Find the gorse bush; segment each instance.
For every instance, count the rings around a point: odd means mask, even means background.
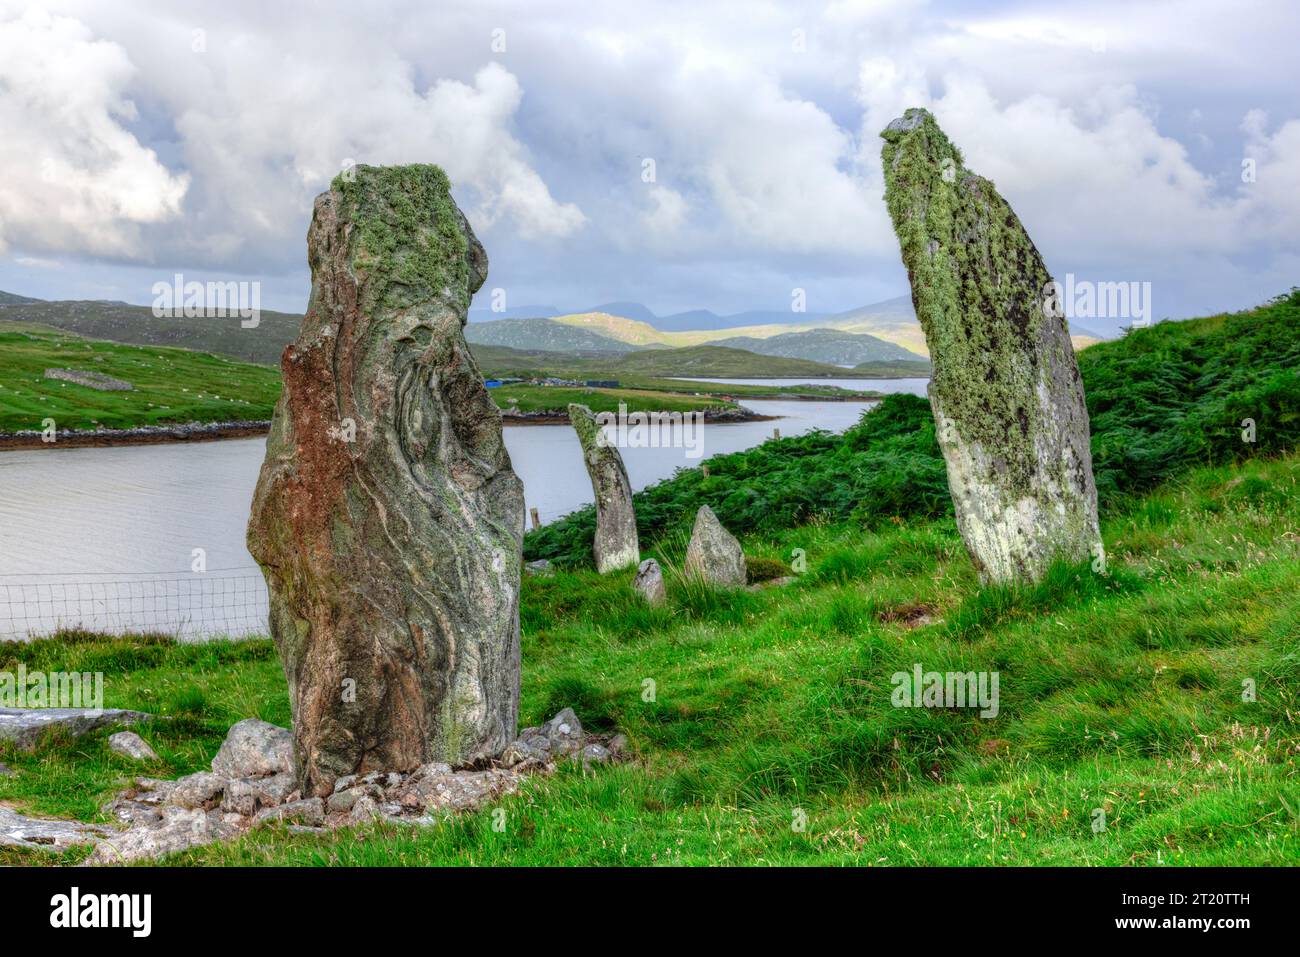
[[[1121,340],[1094,345],[1078,355],[1091,423],[1094,473],[1103,510],[1194,466],[1220,463],[1297,447],[1300,438],[1300,290],[1296,290],[1252,311],[1130,330]],[[634,496],[641,541],[653,545],[670,533],[683,534],[701,504],[709,504],[724,525],[735,534],[792,527],[812,521],[855,521],[871,529],[890,522],[950,514],[951,502],[928,401],[910,394],[890,395],[842,435],[818,431],[709,459],[710,475],[688,468]],[[525,556],[575,564],[589,563],[595,524],[593,505],[526,535]],[[1253,422],[1253,442],[1242,436]]]

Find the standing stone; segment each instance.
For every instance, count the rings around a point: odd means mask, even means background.
[[[595,496],[597,523],[594,544],[594,556],[597,572],[603,573],[636,564],[640,558],[638,535],[629,479],[618,449],[605,440],[603,430],[588,406],[572,403],[568,405],[569,418],[578,436]]]
[[[265,572],[271,598],[270,627],[290,686],[296,770],[304,796],[328,796],[336,777],[373,770],[410,770],[437,759],[460,765],[498,754],[516,735],[520,680],[519,601],[524,500],[503,442],[501,421],[462,335],[470,297],[486,279],[487,257],[451,196],[447,177],[437,166],[353,167],[317,198],[307,240],[313,292],[299,335],[282,356],[283,391],[273,421],[249,523],[247,545]]]
[[[1038,252],[1011,208],[988,181],[964,168],[961,156],[926,110],[912,108],[882,131],[885,197],[909,275],[915,310],[926,337],[933,369],[929,392],[959,530],[983,581],[1037,580],[1057,558],[1074,561],[1101,554],[1087,412],[1080,378],[1065,319],[1050,304],[1051,279]]]
[[[721,525],[715,514],[708,505],[702,505],[698,511],[687,550],[684,566],[686,573],[702,579],[711,584],[724,587],[740,587],[745,585],[747,580],[746,560],[738,540]]]
[[[654,559],[646,559],[640,563],[633,584],[634,589],[651,605],[655,606],[663,604],[667,597],[663,574],[658,562]]]

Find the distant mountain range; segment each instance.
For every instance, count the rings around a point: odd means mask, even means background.
[[[643,348],[588,329],[561,323],[548,318],[520,318],[466,324],[465,337],[470,344],[501,346],[524,350],[540,350],[558,352],[580,352],[620,354]]]
[[[642,303],[629,301],[616,301],[597,305],[586,309],[565,311],[551,306],[532,306],[514,307],[497,312],[487,308],[470,308],[468,318],[470,323],[484,323],[506,319],[529,318],[557,318],[564,315],[583,314],[606,314],[644,323],[664,332],[726,329],[771,324],[806,324],[827,317],[828,313],[799,313],[777,310],[754,310],[728,315],[720,315],[709,310],[692,310],[663,316],[659,316]]]
[[[621,356],[645,350],[671,350],[704,345],[723,346],[773,358],[785,358],[841,366],[869,366],[927,362],[925,337],[914,315],[910,297],[900,297],[834,315],[752,311],[723,317],[703,309],[660,318],[640,303],[608,303],[595,311],[548,316],[500,318],[473,322],[466,327],[466,340],[479,345],[594,356]],[[82,335],[124,343],[168,345],[227,355],[262,364],[278,364],[283,348],[296,337],[302,320],[300,315],[262,310],[257,328],[243,329],[239,317],[179,319],[155,316],[149,307],[102,301],[44,301],[0,291],[0,318],[44,324]],[[1077,326],[1072,329],[1076,349],[1103,338]],[[663,328],[698,323],[692,328]]]
[[[829,328],[816,328],[805,331],[783,333],[766,338],[739,336],[719,340],[718,344],[745,350],[764,355],[806,359],[841,366],[855,366],[867,362],[916,361],[922,358],[915,353],[893,343],[869,334],[851,333]]]

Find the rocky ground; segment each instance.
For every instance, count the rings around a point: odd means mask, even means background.
[[[211,768],[174,780],[140,778],[103,808],[118,826],[35,819],[0,806],[0,844],[58,850],[77,844],[95,844],[87,862],[92,865],[130,863],[236,837],[253,829],[278,824],[302,831],[324,831],[380,819],[417,825],[434,825],[442,814],[472,809],[517,790],[528,775],[550,773],[564,759],[598,764],[620,758],[627,742],[620,736],[604,742],[586,734],[573,711],[567,707],[545,724],[527,729],[490,765],[455,769],[443,763],[430,763],[409,772],[373,772],[340,778],[328,798],[302,796],[292,766],[292,732],[254,718],[235,723],[211,764]],[[120,753],[142,757],[153,752],[133,731],[113,734],[110,745]]]

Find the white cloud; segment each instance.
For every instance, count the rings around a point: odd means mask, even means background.
[[[654,208],[643,214],[642,221],[644,226],[653,236],[664,239],[671,238],[682,226],[685,221],[688,209],[686,201],[677,191],[665,186],[653,185],[648,191]]]
[[[125,94],[135,70],[122,47],[112,41],[96,40],[82,23],[32,8],[20,16],[0,21],[0,128],[6,132],[0,138],[0,251],[15,244],[28,251],[85,253],[111,258],[132,258],[146,254],[139,227],[177,217],[190,178],[173,174],[124,126],[137,118],[136,106]]]

